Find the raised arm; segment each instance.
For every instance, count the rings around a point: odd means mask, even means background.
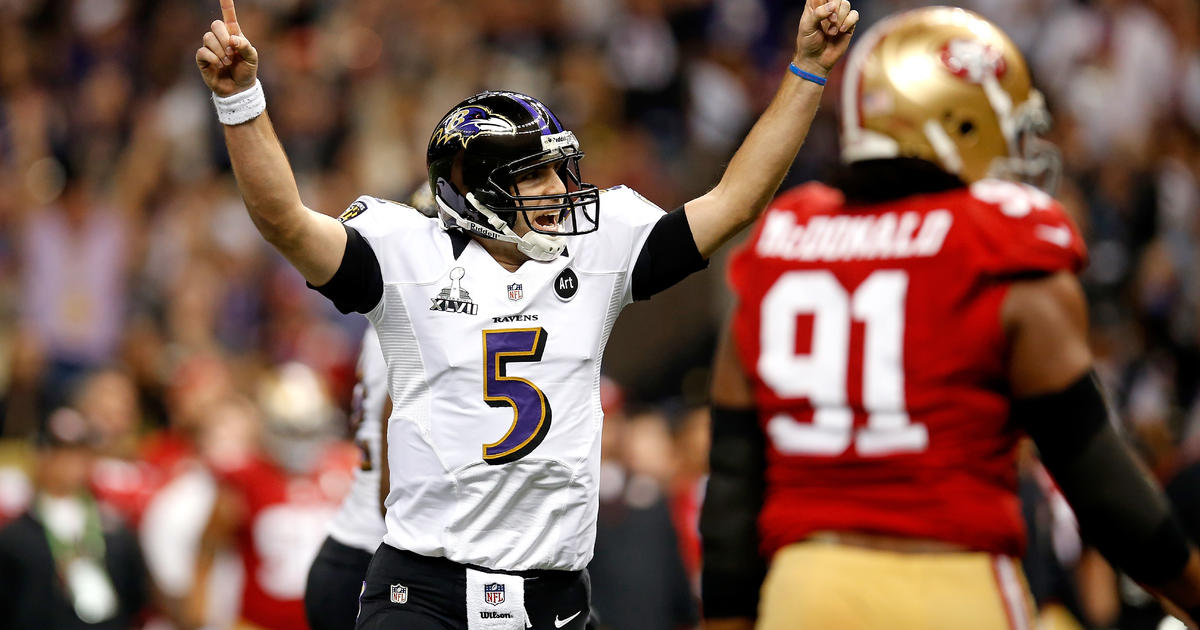
[[[1005,301],[1002,316],[1009,340],[1010,356],[1009,384],[1015,398],[1011,417],[1024,427],[1038,447],[1042,460],[1076,513],[1083,538],[1129,576],[1168,599],[1194,619],[1200,616],[1200,557],[1172,515],[1167,499],[1109,422],[1107,407],[1091,370],[1092,358],[1087,339],[1087,308],[1082,288],[1074,277],[1064,272],[1047,278],[1014,283]]]
[[[756,219],[776,192],[807,134],[820,102],[825,76],[847,49],[858,18],[858,12],[852,10],[848,0],[807,0],[799,27],[791,71],[784,70],[784,79],[771,103],[753,127],[731,160],[718,184],[710,192],[684,205],[688,221],[699,252],[706,258],[741,229]]]
[[[196,62],[205,83],[213,92],[224,127],[225,140],[235,175],[249,213],[259,232],[297,268],[307,281],[317,286],[327,283],[338,268],[345,248],[346,234],[341,224],[333,218],[306,208],[301,201],[295,179],[282,147],[265,112],[265,102],[257,79],[258,53],[241,31],[236,18],[233,0],[221,0],[222,20],[213,21],[196,54]]]

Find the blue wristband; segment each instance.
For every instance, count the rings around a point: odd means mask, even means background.
[[[815,83],[822,86],[826,86],[827,78],[807,72],[801,69],[793,63],[790,63],[788,69],[794,74],[802,79]]]

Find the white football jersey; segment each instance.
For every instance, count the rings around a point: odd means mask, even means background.
[[[357,366],[358,381],[354,390],[352,416],[355,429],[354,440],[362,451],[362,464],[355,470],[352,485],[338,512],[329,525],[330,536],[342,544],[374,553],[382,540],[386,529],[379,507],[379,497],[381,466],[382,416],[388,395],[386,366],[375,330],[369,326],[364,334]]]
[[[396,548],[494,569],[515,570],[538,569],[580,570],[591,560],[596,528],[602,416],[599,393],[601,358],[616,315],[632,301],[631,273],[645,239],[664,212],[626,187],[602,191],[600,228],[594,233],[567,238],[567,252],[550,262],[528,261],[515,272],[507,271],[476,241],[452,237],[435,221],[397,204],[362,196],[344,217],[368,242],[380,263],[384,297],[367,315],[377,330],[386,362],[393,408],[387,432],[390,473],[385,542]]]

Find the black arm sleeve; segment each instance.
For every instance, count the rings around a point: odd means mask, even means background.
[[[710,473],[700,519],[703,566],[700,580],[704,618],[756,617],[761,584],[766,572],[766,563],[759,551],[757,521],[763,499],[766,443],[755,411],[714,407],[712,411],[712,442],[710,454]]]
[[[632,273],[632,294],[634,300],[645,300],[677,283],[692,273],[707,267],[708,261],[701,256],[690,229],[684,210],[681,206],[661,217],[652,229],[639,254]]]
[[[1063,391],[1015,401],[1012,408],[1013,418],[1024,426],[1036,444],[1042,459],[1076,513],[1083,539],[1095,547],[1113,564],[1137,581],[1153,585],[1178,577],[1189,559],[1190,549],[1187,539],[1159,488],[1146,475],[1109,421],[1104,399],[1093,374],[1089,373]]]
[[[330,280],[318,288],[309,283],[306,285],[332,301],[336,308],[343,313],[357,312],[367,313],[378,304],[383,294],[383,283],[380,265],[369,243],[354,228],[344,225],[347,236],[346,247],[338,269]]]

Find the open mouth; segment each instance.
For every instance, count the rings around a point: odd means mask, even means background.
[[[548,212],[550,213],[539,214],[533,218],[533,223],[538,229],[548,231],[557,231],[559,227],[559,220],[560,214],[557,212]]]

